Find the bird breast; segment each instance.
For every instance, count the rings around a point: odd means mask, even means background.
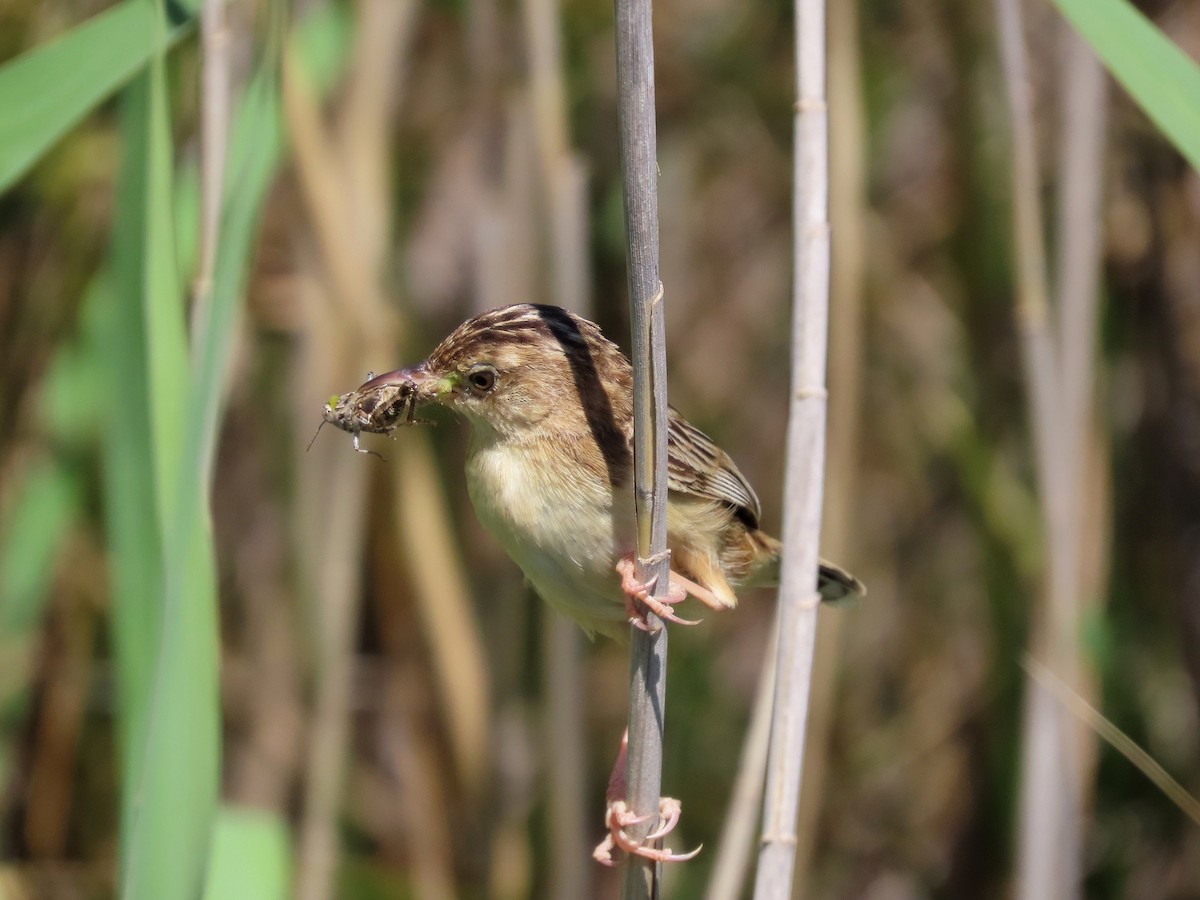
[[[469,494],[479,519],[496,537],[543,598],[588,628],[597,614],[607,619],[621,612],[619,584],[612,570],[617,558],[632,547],[632,500],[621,490],[616,497],[608,479],[581,465],[562,465],[563,444],[551,449],[513,441],[473,442],[466,469]]]

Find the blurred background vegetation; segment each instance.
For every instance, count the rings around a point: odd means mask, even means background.
[[[472,515],[461,478],[466,430],[444,417],[435,428],[364,440],[388,461],[361,456],[328,428],[305,454],[326,397],[423,355],[472,311],[512,301],[556,302],[585,312],[629,345],[610,4],[591,0],[301,2],[291,8],[234,0],[202,52],[192,3],[0,3],[0,670],[0,897],[80,898],[128,896],[193,897],[206,872],[209,898],[613,897],[615,876],[591,863],[608,773],[625,718],[626,652],[555,621]],[[1046,563],[1014,303],[1009,129],[992,4],[949,0],[829,4],[835,267],[825,552],[870,585],[864,603],[825,612],[799,843],[806,897],[1007,897],[1016,878],[1025,658]],[[1121,88],[1110,88],[1093,177],[1101,192],[1096,412],[1069,472],[1082,472],[1078,642],[1091,700],[1194,795],[1200,779],[1200,177]],[[662,243],[672,403],[729,450],[762,496],[766,523],[777,531],[788,383],[793,52],[790,4],[662,0],[655,5]],[[685,803],[676,849],[706,843],[698,861],[668,871],[669,896],[704,895],[773,618],[769,591],[698,628],[673,630],[664,789]],[[1084,738],[1082,870],[1087,897],[1200,897],[1200,832],[1184,811],[1106,744]],[[1054,224],[1068,96],[1068,26],[1050,6],[1026,7],[1041,199]],[[202,54],[226,64],[230,83],[225,165],[201,167]],[[1200,55],[1200,4],[1151,0],[1138,6],[1193,58]]]

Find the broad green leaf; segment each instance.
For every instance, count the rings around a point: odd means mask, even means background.
[[[169,495],[164,536],[166,576],[162,623],[162,641],[140,790],[154,799],[134,821],[124,894],[131,897],[193,896],[198,885],[194,852],[210,853],[201,828],[211,821],[210,802],[216,798],[216,746],[219,729],[216,700],[218,648],[213,554],[207,504],[223,385],[231,353],[247,261],[262,201],[279,158],[278,104],[272,79],[261,79],[248,92],[241,121],[253,129],[237,134],[241,152],[230,154],[230,178],[235,187],[223,220],[213,291],[198,320],[193,371],[180,408],[187,409],[174,485],[162,484]],[[195,810],[198,817],[192,828],[180,825],[179,809]],[[183,885],[172,895],[172,884]]]
[[[142,69],[153,55],[183,34],[188,24],[187,15],[198,3],[194,0],[178,5],[180,15],[169,31],[159,28],[157,4],[141,0],[128,0],[79,25],[53,41],[33,49],[0,67],[0,192],[6,190],[83,117]]]
[[[117,625],[133,627],[136,639],[122,645],[132,656],[122,662],[137,678],[122,682],[130,686],[124,791],[121,896],[159,900],[192,900],[203,891],[219,785],[220,734],[214,561],[205,508],[194,500],[201,484],[183,478],[190,424],[188,350],[173,228],[173,159],[163,39],[158,53],[130,88],[125,149],[136,161],[125,169],[120,191],[127,208],[117,240],[121,248],[122,304],[137,308],[126,313],[131,341],[140,341],[140,367],[126,388],[149,407],[136,456],[150,462],[139,474],[150,486],[150,509],[140,512],[156,525],[157,560],[144,560],[157,576],[150,581],[158,590],[116,598],[131,607]],[[159,35],[168,29],[160,11]],[[122,497],[110,497],[110,503],[125,503]]]
[[[115,427],[110,437],[110,507],[127,508],[121,492],[128,492],[134,517],[109,511],[111,524],[143,539],[128,568],[142,570],[142,585],[124,582],[116,619],[122,688],[125,773],[121,878],[121,896],[167,900],[198,897],[208,871],[224,871],[223,845],[212,846],[219,763],[218,646],[215,569],[207,499],[223,394],[248,263],[263,200],[282,156],[280,105],[271,61],[246,92],[231,131],[224,209],[212,295],[199,309],[190,348],[186,343],[173,218],[193,205],[185,195],[172,201],[170,133],[161,60],[155,60],[127,91],[126,162],[119,192],[122,212],[115,243],[121,312],[113,336],[113,370],[126,375],[111,394],[141,405],[128,431]],[[136,460],[138,485],[118,446]],[[330,46],[327,34],[313,45]]]
[[[140,772],[160,625],[163,574],[160,517],[155,489],[153,445],[144,333],[142,259],[146,221],[145,208],[149,78],[141,75],[125,91],[121,110],[123,154],[118,183],[116,220],[113,233],[112,274],[101,278],[98,289],[102,291],[101,318],[96,344],[108,371],[106,394],[110,403],[104,440],[104,479],[106,531],[112,574],[113,637],[117,677],[118,721],[123,779],[122,831],[127,834],[133,809],[133,773]]]
[[[1126,0],[1055,0],[1062,13],[1090,44],[1109,70],[1183,155],[1200,172],[1200,67],[1132,5]]]

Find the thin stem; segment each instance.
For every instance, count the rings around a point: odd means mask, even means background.
[[[867,253],[867,131],[863,85],[858,4],[849,2],[830,5],[828,27],[828,69],[830,120],[830,223],[837,240],[831,247],[829,377],[831,392],[828,414],[827,459],[821,541],[823,556],[855,568],[855,544],[861,530],[855,521],[864,352],[864,295]],[[823,609],[816,644],[803,780],[801,786],[794,881],[805,885],[818,841],[830,763],[830,736],[835,714],[835,700],[842,631],[848,620],[843,611]]]
[[[616,32],[619,132],[626,222],[634,379],[634,486],[638,541],[637,577],[647,582],[654,578],[654,596],[663,597],[669,586],[666,509],[667,449],[667,395],[663,293],[659,272],[656,141],[651,0],[616,0]],[[666,676],[667,633],[662,622],[650,613],[647,617],[654,634],[632,628],[627,803],[635,814],[650,816],[649,820],[628,830],[636,840],[645,836],[654,824],[660,795]],[[637,857],[627,867],[623,887],[623,898],[656,898],[658,891],[657,865]]]
[[[778,627],[772,629],[768,641],[768,652],[764,653],[754,702],[718,846],[718,850],[705,900],[724,900],[741,895],[752,850],[755,822],[761,807],[770,736],[776,660],[773,650],[778,640]]]
[[[755,891],[756,900],[773,900],[790,896],[795,859],[797,809],[804,755],[819,600],[816,584],[823,484],[826,398],[825,382],[830,262],[830,234],[828,220],[828,117],[825,86],[825,0],[796,0],[797,103],[795,117],[793,233],[796,272],[793,288],[792,391],[789,412],[788,448],[775,698],[763,817],[763,833]]]
[[[1052,694],[1056,700],[1115,749],[1122,754],[1194,822],[1200,825],[1200,802],[1166,771],[1151,755],[1084,698],[1047,668],[1032,659],[1026,659],[1022,665],[1029,675]]]

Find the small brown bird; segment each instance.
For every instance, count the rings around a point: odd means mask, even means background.
[[[668,429],[668,543],[671,555],[670,591],[665,603],[655,600],[632,573],[636,549],[632,472],[633,445],[632,368],[626,356],[592,323],[555,306],[521,304],[490,310],[461,324],[419,365],[375,377],[359,391],[376,392],[387,385],[416,385],[416,403],[434,402],[459,412],[472,425],[466,471],[469,494],[477,513],[546,602],[580,624],[589,635],[627,636],[629,623],[646,627],[638,603],[646,604],[665,620],[684,623],[670,607],[690,594],[716,610],[737,605],[736,588],[777,581],[781,544],[759,528],[760,501],[728,454],[671,408]],[[659,860],[684,858],[628,841],[621,826],[634,820],[615,804],[623,790],[610,790],[610,840],[597,851],[603,862],[611,845]],[[860,581],[835,566],[820,564],[819,591],[827,601],[865,593]],[[662,816],[668,823],[655,836],[670,829],[678,815],[677,805]],[[620,761],[614,776],[624,776]]]
[[[461,413],[472,425],[466,472],[469,494],[477,513],[546,602],[580,624],[589,635],[626,636],[632,597],[645,603],[647,591],[632,578],[635,537],[632,472],[632,368],[626,356],[592,323],[555,306],[520,304],[487,311],[461,324],[419,365],[374,377],[370,385],[415,384],[418,403],[434,402]],[[759,528],[760,506],[757,496],[729,456],[672,408],[668,425],[668,544],[671,552],[672,602],[685,591],[716,610],[737,605],[736,588],[776,582],[781,544]],[[822,562],[818,583],[823,600],[836,600],[865,592],[860,581],[837,567]],[[669,620],[678,621],[669,608],[654,610]],[[613,578],[614,565],[624,577]]]

